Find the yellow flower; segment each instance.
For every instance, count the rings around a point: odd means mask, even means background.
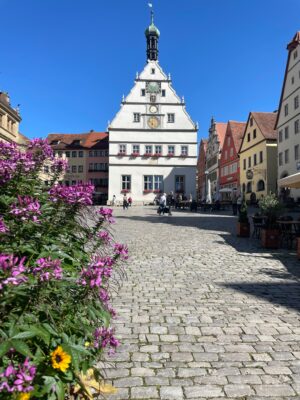
[[[88,347],[92,344],[91,343],[87,341],[87,343],[86,341],[84,345],[86,346],[84,347]]]
[[[30,398],[30,393],[20,393],[18,396],[18,400],[29,400]]]
[[[58,369],[64,372],[69,368],[69,364],[71,363],[71,356],[67,353],[65,352],[61,346],[58,346],[51,354],[52,366],[54,369]]]

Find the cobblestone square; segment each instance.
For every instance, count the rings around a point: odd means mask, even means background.
[[[107,358],[105,369],[109,382],[119,389],[117,394],[111,395],[108,399],[210,399],[214,398],[247,399],[275,398],[279,399],[300,398],[300,291],[299,287],[300,265],[295,256],[286,250],[268,252],[261,248],[257,240],[236,238],[236,218],[229,215],[196,214],[188,212],[174,212],[172,216],[158,216],[154,207],[133,207],[128,210],[114,209],[118,220],[114,227],[114,236],[120,241],[129,245],[130,257],[127,268],[127,279],[112,301],[119,315],[114,323],[117,335],[122,343],[115,356]]]

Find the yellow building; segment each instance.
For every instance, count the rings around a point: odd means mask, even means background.
[[[23,135],[20,136],[19,131],[19,125],[21,118],[17,109],[12,108],[8,94],[4,92],[0,92],[0,139],[9,142],[14,142],[19,143],[23,141]]]
[[[277,188],[277,133],[274,128],[276,122],[277,112],[272,113],[256,112],[250,112],[244,134],[239,153],[240,161],[240,183],[242,191],[247,201],[254,203],[271,192],[276,194]]]

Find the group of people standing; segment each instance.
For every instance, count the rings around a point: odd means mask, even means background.
[[[125,193],[123,197],[123,210],[128,209],[128,207],[131,207],[132,203],[132,198],[130,197],[127,198],[127,194]],[[117,196],[113,195],[112,202],[112,206],[115,206],[116,204],[116,197]]]

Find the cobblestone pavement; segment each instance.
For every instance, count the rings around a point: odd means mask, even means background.
[[[235,237],[236,219],[229,215],[211,215],[176,212],[171,216],[158,216],[154,207],[138,207],[127,210],[116,209],[117,223],[114,228],[117,239],[128,244],[131,256],[127,269],[128,278],[113,301],[120,317],[115,322],[117,334],[123,344],[106,366],[106,377],[119,389],[117,394],[111,395],[108,399],[165,399],[215,399],[219,398],[260,399],[270,398],[279,399],[300,398],[300,262],[296,261],[296,256],[285,251],[271,253],[261,249],[257,241]]]

